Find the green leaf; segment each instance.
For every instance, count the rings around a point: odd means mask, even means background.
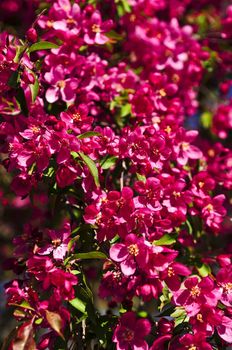
[[[78,234],[77,236],[71,239],[68,244],[68,252],[70,253],[71,250],[74,244],[79,240],[80,236]]]
[[[131,9],[128,3],[128,0],[115,0],[115,2],[117,5],[117,10],[119,17],[120,17],[126,14],[126,13],[130,13],[131,11]]]
[[[73,151],[71,151],[71,154],[74,159],[78,158],[79,156],[79,154],[77,152]]]
[[[63,334],[62,335],[62,330],[63,322],[61,317],[58,313],[54,312],[53,312],[46,310],[46,317],[47,321],[53,330],[55,330],[60,337],[64,340],[65,340]]]
[[[177,326],[185,321],[189,320],[188,319],[185,309],[181,307],[176,307],[175,311],[170,315],[170,316],[174,318],[175,323],[175,327],[177,327]]]
[[[78,153],[89,169],[92,176],[93,176],[95,184],[98,188],[100,186],[99,179],[99,177],[98,170],[94,161],[89,157],[84,154],[85,153],[80,152]]]
[[[43,317],[39,318],[35,320],[35,324],[39,325],[43,322],[43,318],[41,318]]]
[[[25,45],[21,46],[17,46],[16,50],[16,54],[14,58],[14,62],[17,63],[18,63],[22,55],[26,49],[28,47]]]
[[[101,133],[92,131],[88,131],[90,132],[86,132],[77,136],[78,139],[82,139],[91,137],[96,136],[101,136]]]
[[[66,263],[69,261],[79,259],[87,260],[92,259],[107,259],[107,257],[103,252],[97,251],[90,251],[92,252],[82,253],[78,253],[71,256],[65,260],[65,264]]]
[[[199,271],[200,276],[205,277],[207,277],[211,272],[211,271],[210,267],[206,264],[202,264],[202,265],[201,267],[197,267],[198,273]]]
[[[21,110],[26,117],[28,114],[28,109],[25,95],[24,91],[20,86],[17,91],[15,96],[17,101],[19,105]]]
[[[136,173],[137,178],[139,181],[146,182],[146,177],[145,176],[138,173]]]
[[[186,224],[187,224],[189,230],[189,234],[192,235],[193,231],[193,230],[192,226],[188,220],[186,220]]]
[[[115,156],[107,156],[103,158],[100,164],[101,164],[101,168],[104,170],[107,170],[108,169],[116,163],[117,159],[117,157]]]
[[[72,306],[78,310],[83,313],[86,313],[86,303],[85,303],[81,300],[78,298],[76,298],[68,302],[72,305]]]
[[[42,41],[32,44],[28,51],[30,53],[35,51],[44,50],[59,48],[60,47],[56,44],[51,42],[43,41]]]
[[[159,246],[166,245],[170,245],[176,242],[176,239],[167,234],[166,234],[158,240],[153,241],[153,244]]]
[[[119,41],[123,40],[123,36],[116,32],[117,31],[112,30],[110,31],[107,33],[106,32],[106,36],[113,40],[117,42],[118,41]]]
[[[129,103],[126,104],[121,107],[121,117],[124,117],[131,113],[131,104]]]
[[[34,84],[31,84],[29,85],[30,87],[32,99],[33,104],[34,103],[39,92],[39,82],[37,76],[34,74],[35,81]]]
[[[130,13],[131,11],[131,9],[129,5],[128,0],[121,0],[122,3],[124,8],[125,12]]]
[[[175,310],[170,316],[174,318],[177,318],[185,314],[186,316],[186,312],[184,308],[182,307],[176,307]]]
[[[207,111],[203,113],[202,113],[200,118],[202,126],[205,128],[210,128],[212,124],[212,117],[213,117],[211,112],[207,112]]]
[[[13,72],[10,77],[8,81],[8,85],[13,88],[17,88],[19,84],[20,74],[19,76],[19,71],[17,70]]]
[[[25,301],[24,300],[21,304],[11,303],[9,303],[9,305],[22,308],[25,309],[26,309],[34,311],[36,310],[32,307],[31,307],[29,303]]]

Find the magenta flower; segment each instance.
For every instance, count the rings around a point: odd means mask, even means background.
[[[213,349],[211,345],[206,341],[204,333],[199,333],[195,334],[186,334],[180,338],[180,342],[182,346],[183,347],[178,348],[178,350],[184,350],[188,349],[197,350],[211,350]]]
[[[197,159],[201,159],[203,155],[199,148],[193,145],[191,145],[191,142],[197,137],[198,133],[196,130],[185,131],[182,127],[177,134],[176,136],[177,136],[176,140],[178,143],[174,145],[173,149],[177,158],[177,162],[182,166],[186,165],[189,159],[193,159],[193,160]]]
[[[143,205],[145,205],[150,209],[155,210],[159,210],[163,209],[159,201],[161,197],[162,191],[162,187],[160,183],[160,180],[156,178],[151,177],[146,180],[146,182],[141,181],[137,181],[134,186],[135,189],[140,195],[137,200]]]
[[[116,328],[113,335],[113,342],[117,344],[117,350],[148,350],[148,345],[144,338],[150,333],[151,329],[150,322],[146,319],[137,319],[135,312],[127,312],[120,318],[119,323]]]
[[[60,165],[56,173],[56,177],[57,185],[61,188],[63,188],[72,184],[77,178],[79,173],[77,169],[70,165],[69,165],[64,164]]]
[[[96,11],[91,15],[91,16],[90,20],[85,20],[83,24],[84,24],[84,32],[85,30],[84,39],[85,43],[89,45],[97,44],[102,45],[109,41],[109,39],[104,33],[108,32],[111,28],[112,28],[113,24],[112,20],[109,20],[102,22],[102,20],[100,12]]]
[[[74,105],[69,107],[66,111],[61,113],[60,117],[63,122],[65,123],[66,127],[67,130],[71,130],[75,132],[76,134],[80,134],[85,132],[89,130],[93,122],[93,118],[89,116],[88,115],[88,109],[87,105],[81,103],[78,107],[74,106]]]
[[[70,224],[66,223],[66,224],[63,229],[59,230],[47,230],[46,232],[51,241],[51,243],[49,243],[38,249],[37,253],[40,255],[48,255],[52,253],[55,260],[63,260],[67,252],[68,248],[68,244],[70,240]]]
[[[192,186],[191,192],[192,190],[192,192],[195,196],[204,197],[211,191],[215,188],[215,180],[210,176],[208,172],[204,171],[202,171],[193,177]]]
[[[160,275],[161,279],[165,281],[170,290],[176,291],[180,288],[181,282],[179,275],[180,276],[187,276],[191,274],[191,270],[186,266],[182,264],[177,262],[172,262],[167,269],[163,271],[161,271]]]
[[[166,346],[168,342],[172,337],[172,335],[170,334],[165,334],[167,335],[162,335],[160,336],[155,340],[150,348],[150,350],[165,350],[166,348]]]
[[[232,270],[231,265],[229,265],[219,270],[219,271],[216,277],[217,281],[217,283],[222,289],[222,295],[220,301],[225,305],[229,307],[231,307],[232,303]]]
[[[78,282],[78,278],[74,274],[64,271],[60,269],[55,269],[48,277],[48,278],[47,282],[45,279],[44,284],[44,288],[47,289],[51,283],[54,287],[55,288],[54,292],[58,299],[71,300],[75,297],[74,289],[73,288]]]
[[[60,97],[65,102],[74,102],[74,101],[76,97],[76,91],[78,86],[78,82],[79,82],[77,78],[66,78],[64,68],[61,66],[63,65],[59,65],[55,67],[52,67],[50,72],[45,73],[44,78],[45,80],[51,87],[48,88],[45,95],[46,99],[49,103],[53,103],[57,101]]]
[[[201,306],[207,303],[210,307],[215,307],[220,299],[222,293],[219,288],[215,286],[213,281],[210,277],[205,277],[201,280],[197,277],[189,277],[184,281],[183,286],[186,287],[179,290],[173,292],[173,297],[175,304],[180,306],[184,306],[189,316],[193,316],[200,312]]]
[[[206,223],[206,225],[213,229],[215,232],[219,231],[221,223],[222,223],[223,219],[226,214],[226,210],[223,206],[223,203],[225,199],[225,195],[221,194],[219,195],[218,195],[213,198],[209,197],[209,196],[203,200],[204,206],[202,210],[202,216]]]
[[[121,269],[125,276],[129,276],[134,274],[137,268],[143,268],[148,261],[148,251],[149,247],[145,245],[144,238],[139,238],[133,234],[128,234],[125,239],[125,244],[121,243],[117,243],[113,245],[110,249],[110,255],[111,259],[115,261],[120,263]]]
[[[231,343],[232,335],[232,321],[230,317],[225,316],[222,310],[218,308],[213,308],[206,304],[201,306],[201,309],[199,313],[193,317],[190,318],[190,323],[195,333],[205,333],[209,337],[213,335],[216,329],[219,335],[225,342]]]

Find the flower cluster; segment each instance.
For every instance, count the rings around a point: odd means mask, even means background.
[[[229,43],[231,23],[231,5],[225,13],[226,2],[221,9],[217,1],[140,0],[74,0],[48,0],[41,4],[37,1],[26,1],[32,12],[28,19],[30,23],[21,37],[3,30],[0,36],[0,140],[1,164],[10,179],[10,194],[15,200],[5,201],[4,206],[27,207],[28,216],[20,234],[13,239],[14,255],[4,263],[7,268],[13,270],[17,277],[6,285],[7,304],[15,308],[14,315],[21,323],[10,340],[9,348],[52,349],[67,347],[90,348],[97,342],[102,349],[133,350],[180,350],[227,349],[232,340],[232,325],[231,310],[232,294],[231,245],[227,244],[231,230],[230,211],[232,182],[231,117],[231,88]],[[10,5],[3,1],[7,13],[21,8],[21,1],[11,0]],[[216,28],[219,32],[218,41],[212,41]],[[98,309],[99,299],[104,299],[104,306]],[[8,16],[2,21],[8,30]],[[0,191],[2,202],[7,190]],[[36,6],[38,15],[34,16]]]

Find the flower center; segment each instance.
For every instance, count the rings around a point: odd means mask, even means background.
[[[134,332],[132,330],[126,329],[123,334],[123,339],[128,342],[132,341],[134,337]]]
[[[97,24],[93,24],[92,27],[92,31],[95,33],[100,33],[101,31],[100,26]]]
[[[51,241],[53,242],[52,243],[54,247],[58,247],[61,243],[61,239],[55,239]]]
[[[210,212],[214,211],[213,210],[213,205],[212,204],[208,204],[206,207],[206,209]]]
[[[125,202],[126,201],[122,198],[118,200],[117,199],[117,204],[118,208],[122,208],[124,206]]]
[[[64,88],[66,84],[64,80],[60,80],[59,82],[58,80],[57,86],[60,88]]]
[[[182,149],[185,151],[189,149],[189,144],[190,143],[184,142],[182,144]]]
[[[121,279],[121,272],[119,271],[114,271],[113,274],[113,278],[118,281],[122,280]]]
[[[199,182],[199,187],[202,188],[203,188],[204,184],[204,182]]]
[[[166,131],[169,135],[172,130],[170,126],[169,125],[164,129],[165,133]]]
[[[181,193],[179,192],[174,191],[173,194],[176,198],[177,198],[181,197]]]
[[[198,313],[196,317],[199,322],[203,323],[203,319],[202,314],[199,313],[199,315]]]
[[[53,26],[53,21],[49,20],[46,22],[48,28],[54,27]]]
[[[80,113],[75,113],[72,115],[72,119],[77,122],[78,121],[82,120],[81,119],[81,117]]]
[[[169,267],[168,270],[168,277],[170,277],[174,275],[175,275],[175,273],[172,267]]]
[[[8,150],[9,152],[13,150],[14,149],[14,145],[11,143],[9,143]]]
[[[97,225],[101,225],[102,221],[102,215],[100,212],[96,217],[96,223]]]
[[[74,24],[77,22],[72,18],[68,18],[66,21],[67,24]]]
[[[154,197],[154,193],[153,193],[152,189],[150,189],[146,191],[146,194],[148,199],[152,199]]]
[[[131,15],[130,16],[130,21],[133,22],[136,20],[136,16],[133,14]]]
[[[208,152],[208,154],[210,157],[214,157],[215,155],[215,151],[213,149],[209,149]]]
[[[165,97],[167,95],[165,90],[163,88],[158,91],[160,95],[160,96]]]
[[[160,153],[158,149],[155,148],[152,150],[153,154],[158,155],[160,154],[158,153]]]
[[[197,347],[193,344],[191,344],[189,348],[188,346],[188,350],[197,350]]]
[[[174,83],[178,83],[180,79],[180,78],[177,74],[173,74],[172,79],[172,80]]]
[[[194,286],[194,288],[193,286],[190,292],[191,296],[194,298],[198,297],[200,295],[201,291],[199,287],[198,286]]]
[[[139,249],[137,245],[138,244],[131,244],[131,245],[127,247],[129,248],[127,248],[130,255],[137,256],[139,253]]]
[[[224,288],[226,292],[227,293],[231,292],[232,287],[232,283],[230,282],[224,284]]]
[[[36,126],[32,126],[31,129],[33,132],[34,133],[36,134],[40,132],[40,128]]]

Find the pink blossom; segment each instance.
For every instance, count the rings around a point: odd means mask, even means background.
[[[150,322],[146,319],[137,319],[135,312],[128,312],[123,314],[119,321],[119,323],[116,328],[114,332],[113,338],[113,342],[117,344],[117,350],[127,350],[131,349],[134,350],[139,349],[144,350],[148,350],[148,345],[144,338],[150,333],[151,327]]]
[[[143,268],[147,264],[148,260],[148,246],[145,245],[144,240],[145,239],[139,238],[135,234],[131,234],[126,236],[125,240],[125,244],[121,243],[117,243],[110,247],[110,255],[111,259],[115,261],[120,263],[120,267],[123,273],[127,276],[133,275],[137,268]]]
[[[103,22],[101,18],[101,14],[97,11],[94,11],[89,20],[85,20],[84,24],[85,32],[84,39],[85,43],[91,45],[96,43],[97,44],[102,45],[109,41],[109,38],[104,34],[107,32],[111,29],[113,24],[112,20],[108,20]]]
[[[64,70],[62,66],[60,65],[59,65],[55,67],[52,67],[50,72],[45,73],[44,78],[45,80],[51,87],[48,88],[45,95],[46,99],[49,103],[53,103],[57,101],[60,97],[65,102],[74,102],[74,101],[76,97],[76,92],[78,85],[78,79],[76,78],[67,78],[66,79]]]
[[[207,304],[212,307],[216,306],[222,294],[219,288],[215,286],[213,280],[209,277],[205,277],[201,280],[197,277],[189,277],[183,282],[183,287],[173,293],[173,298],[176,305],[184,306],[189,316],[193,316],[197,314],[200,310],[202,305]]]

